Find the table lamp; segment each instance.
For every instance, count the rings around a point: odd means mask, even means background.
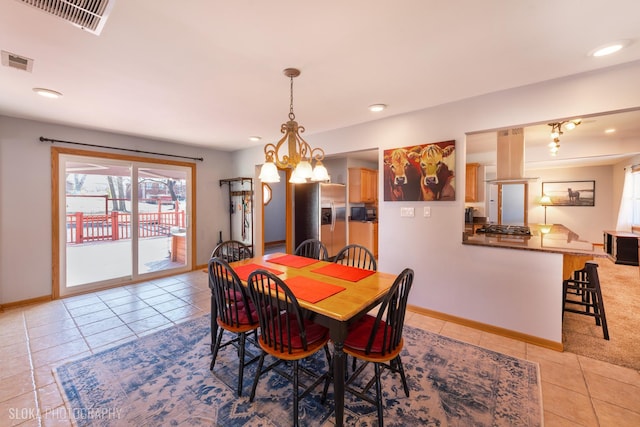
[[[549,196],[545,194],[543,194],[539,201],[540,204],[544,206],[544,223],[546,226],[547,222],[547,216],[546,218],[547,211],[547,207],[550,203],[551,205],[551,200]]]

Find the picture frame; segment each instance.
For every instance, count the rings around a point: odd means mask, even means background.
[[[383,180],[384,188],[383,193],[385,201],[455,201],[455,140],[448,140],[439,142],[410,146],[401,147],[384,150],[384,170]]]
[[[595,206],[595,180],[585,180],[583,181],[555,181],[542,183],[542,196],[546,195],[550,198],[551,202],[546,205],[551,206]]]

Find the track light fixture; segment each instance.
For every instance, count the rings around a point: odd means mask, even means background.
[[[563,135],[563,131],[569,131],[574,129],[581,124],[581,119],[573,119],[575,120],[555,122],[547,124],[552,127],[550,137],[552,141],[548,144],[552,156],[557,155],[560,145],[560,136]]]

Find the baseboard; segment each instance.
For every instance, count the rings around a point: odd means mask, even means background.
[[[561,352],[563,351],[563,346],[562,342],[557,342],[495,326],[455,316],[415,306],[411,305],[407,305],[407,310],[441,320],[448,321],[482,331],[509,338]]]
[[[53,297],[50,295],[43,296],[24,300],[7,303],[0,305],[0,311],[3,311],[9,309],[40,303],[52,301]]]

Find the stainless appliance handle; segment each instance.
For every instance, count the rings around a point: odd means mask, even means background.
[[[335,205],[333,201],[330,202],[331,212],[331,230],[332,232],[335,230],[336,216],[336,212]]]

